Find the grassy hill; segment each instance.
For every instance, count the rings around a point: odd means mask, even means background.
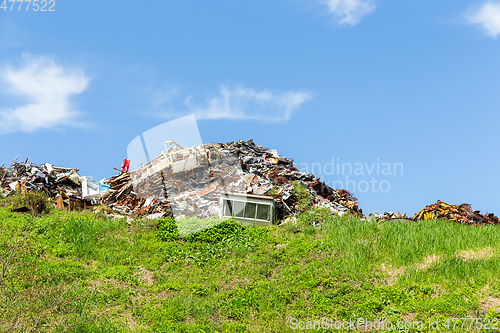
[[[299,325],[312,325],[323,318],[339,321],[361,318],[372,321],[391,321],[394,326],[400,321],[425,323],[423,329],[416,324],[410,331],[427,331],[428,322],[438,320],[441,331],[453,331],[453,320],[447,328],[445,319],[462,317],[489,318],[492,324],[500,314],[500,227],[477,227],[436,220],[414,222],[397,221],[378,224],[350,216],[334,217],[321,210],[309,209],[298,218],[297,223],[266,228],[243,227],[231,220],[204,232],[179,239],[174,222],[170,220],[159,221],[112,219],[101,213],[70,213],[53,210],[39,217],[12,212],[4,199],[0,214],[0,332],[13,328],[18,331],[54,332],[289,332]],[[457,322],[455,332],[474,329],[461,329],[462,322]],[[312,222],[320,222],[320,227],[312,227]]]

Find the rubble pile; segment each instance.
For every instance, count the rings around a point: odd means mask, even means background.
[[[153,215],[182,217],[191,216],[202,218],[219,216],[221,212],[221,198],[224,193],[259,196],[267,198],[274,203],[276,219],[280,220],[290,215],[294,215],[305,208],[299,204],[296,184],[300,184],[308,194],[309,200],[308,205],[327,208],[340,215],[349,212],[362,216],[362,212],[358,206],[357,199],[344,189],[332,189],[312,174],[301,172],[293,166],[293,160],[281,156],[278,152],[256,144],[252,141],[240,141],[225,143],[211,143],[184,149],[173,141],[165,141],[165,150],[158,157],[134,171],[122,170],[119,174],[97,183],[90,178],[79,176],[78,169],[55,167],[51,164],[37,165],[28,162],[15,162],[8,168],[0,168],[0,187],[4,196],[19,192],[23,193],[27,191],[44,192],[48,198],[54,199],[60,209],[80,209],[87,206],[102,204],[123,215],[147,216]]]
[[[493,213],[485,214],[487,215],[481,214],[479,210],[473,211],[470,205],[465,203],[458,205],[450,205],[442,201],[438,200],[437,203],[426,206],[412,218],[415,220],[425,219],[425,220],[437,218],[442,219],[446,219],[452,221],[477,225],[480,224],[500,224],[500,220]]]
[[[169,211],[169,205],[166,198],[154,197],[154,193],[139,193],[133,192],[134,189],[132,181],[131,173],[128,172],[112,177],[104,183],[110,185],[110,190],[105,193],[101,196],[101,203],[119,213],[127,215],[139,215],[160,213]],[[148,184],[157,184],[159,189],[162,182],[163,181],[156,176],[152,176]]]
[[[16,193],[37,192],[43,192],[48,198],[55,199],[58,206],[68,208],[69,210],[76,209],[85,204],[81,199],[82,195],[81,184],[81,178],[78,174],[78,169],[56,167],[48,163],[40,165],[33,164],[28,159],[24,162],[14,161],[9,168],[4,167],[0,168],[0,191],[3,196],[7,197]]]
[[[399,212],[393,213],[395,212],[390,211],[383,214],[376,213],[370,214],[369,213],[369,217],[374,219],[377,221],[394,220],[398,220],[402,219],[407,220],[412,220],[412,218],[407,217],[406,213],[402,214]]]
[[[250,176],[246,184],[247,194],[269,194],[275,197],[275,204],[280,208],[277,212],[283,211],[289,214],[293,213],[297,211],[296,202],[296,198],[293,194],[293,189],[292,184],[296,181],[305,185],[313,197],[315,206],[321,206],[329,208],[333,211],[342,214],[348,211],[361,216],[362,212],[358,206],[357,199],[347,191],[342,189],[337,190],[330,187],[310,173],[301,172],[293,166],[293,159],[289,159],[280,156],[278,152],[255,144],[253,140],[245,141],[240,141],[228,143],[222,146],[238,156],[242,163],[242,170]]]
[[[17,193],[42,192],[61,209],[73,210],[101,204],[122,215],[155,217],[193,217],[204,218],[221,216],[222,198],[228,195],[245,197],[262,198],[273,203],[275,216],[270,221],[285,220],[294,216],[309,207],[326,207],[333,213],[340,215],[348,212],[355,215],[363,216],[355,197],[347,190],[331,188],[313,174],[302,172],[293,166],[293,160],[281,156],[278,152],[256,144],[252,141],[240,141],[225,143],[211,143],[187,148],[183,148],[173,141],[165,141],[165,150],[156,158],[136,170],[128,171],[130,161],[125,160],[119,175],[96,182],[89,177],[83,177],[78,174],[79,169],[56,167],[49,163],[37,165],[27,160],[23,162],[13,161],[11,167],[0,167],[0,195],[6,197]],[[367,218],[379,221],[399,219],[424,220],[438,218],[467,224],[500,224],[500,219],[493,214],[484,214],[472,210],[470,204],[452,205],[437,200],[437,203],[427,206],[411,218],[399,213],[370,214]]]
[[[111,177],[107,183],[112,189],[101,198],[103,203],[122,214],[149,214],[162,213],[178,217],[185,216],[195,216],[201,218],[218,216],[220,211],[220,198],[222,193],[234,193],[271,196],[274,200],[278,220],[297,211],[297,198],[294,192],[293,183],[297,181],[305,186],[313,199],[312,205],[329,208],[333,212],[341,214],[349,211],[355,214],[362,215],[355,198],[348,191],[332,189],[312,174],[301,172],[293,166],[293,160],[282,157],[276,151],[255,144],[252,140],[240,141],[223,144],[213,143],[184,149],[173,142],[163,153],[140,169]]]

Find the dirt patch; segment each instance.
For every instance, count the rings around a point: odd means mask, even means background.
[[[123,308],[123,305],[117,305],[119,306],[115,306],[104,309],[99,315],[109,317],[113,313],[119,314],[125,323],[126,327],[130,329],[134,329],[142,331],[148,329],[148,326],[138,322],[130,311]]]
[[[308,254],[307,259],[309,259],[305,262],[318,261],[322,261],[326,258],[327,258],[329,254],[322,252],[318,252],[312,251]]]
[[[484,302],[481,303],[481,311],[482,309],[483,313],[487,313],[490,308],[494,308],[496,310],[500,310],[500,299],[498,298],[491,297],[487,297]]]
[[[224,281],[219,282],[218,286],[216,287],[221,291],[226,291],[233,290],[235,287],[244,288],[249,284],[252,282],[249,278],[236,278],[229,280],[224,282]]]
[[[154,273],[150,271],[145,268],[141,268],[141,279],[145,285],[152,285],[155,283],[154,274]]]
[[[215,323],[219,324],[221,323],[228,322],[232,322],[235,320],[231,317],[229,317],[224,315],[219,311],[221,310],[217,310],[214,314],[211,315],[211,317]]]
[[[115,236],[115,239],[121,240],[132,245],[134,245],[134,240],[128,237],[120,235],[116,235],[118,236]]]
[[[440,260],[442,258],[439,256],[434,254],[427,257],[421,262],[408,267],[401,267],[397,269],[391,266],[384,263],[381,264],[379,271],[385,275],[387,275],[385,281],[387,285],[393,285],[396,281],[398,277],[402,275],[406,272],[408,268],[412,267],[418,270],[424,270],[429,268]]]
[[[410,313],[402,315],[402,317],[403,321],[410,322],[415,320],[416,318],[416,316],[417,314],[413,312],[411,313]]]
[[[433,254],[433,255],[426,257],[423,262],[414,265],[415,268],[421,270],[425,270],[429,268],[440,260],[441,258],[440,256]]]
[[[130,312],[126,312],[124,315],[125,320],[126,322],[126,326],[130,329],[132,329],[136,331],[146,331],[149,327],[146,325],[142,323],[139,323]]]
[[[391,266],[384,263],[382,263],[380,267],[380,271],[385,275],[389,275],[388,276],[385,280],[386,284],[389,285],[394,285],[394,284],[399,276],[403,274],[406,270],[406,267],[401,267],[396,269]]]
[[[104,289],[112,287],[113,288],[117,288],[124,289],[128,287],[128,285],[124,283],[112,278],[108,278],[104,277],[105,278],[92,280],[89,283],[87,288],[96,290],[98,292],[103,292],[99,289]]]
[[[85,269],[90,269],[94,268],[98,266],[98,262],[95,260],[91,260],[91,262],[89,263],[84,263],[83,266]]]
[[[158,292],[155,294],[155,298],[158,300],[162,300],[167,299],[172,297],[178,293],[177,291],[173,291],[167,289],[160,292]]]
[[[324,250],[317,249],[319,250],[311,250],[304,259],[306,263],[317,261],[322,261],[326,259],[336,258],[340,257],[342,253],[340,251],[328,249],[322,249]]]
[[[458,251],[456,255],[457,257],[462,259],[465,261],[471,260],[475,260],[492,257],[493,255],[493,250],[490,246],[486,248],[480,249],[475,251],[471,250],[466,250]]]

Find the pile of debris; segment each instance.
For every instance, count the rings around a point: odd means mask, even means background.
[[[35,192],[45,193],[46,197],[53,199],[60,208],[66,208],[70,210],[80,209],[84,207],[85,203],[82,199],[82,178],[78,174],[78,169],[56,167],[48,163],[41,165],[32,164],[28,159],[23,162],[13,161],[10,167],[4,167],[0,168],[0,194],[5,197],[18,193]]]
[[[166,198],[146,196],[142,195],[142,193],[133,192],[133,184],[131,178],[131,173],[127,172],[111,177],[108,181],[104,181],[111,189],[101,196],[101,203],[107,206],[118,213],[126,215],[139,215],[137,216],[159,213],[166,213],[170,211],[170,206]],[[157,184],[160,188],[162,180],[156,175],[151,177],[149,184]]]
[[[220,216],[225,209],[222,205],[231,205],[231,213],[235,213],[236,203],[222,201],[230,195],[236,201],[249,196],[255,201],[260,199],[272,202],[274,215],[269,221],[284,220],[289,216],[294,216],[307,206],[324,207],[339,215],[346,213],[363,216],[355,197],[346,190],[331,188],[312,174],[299,171],[293,164],[293,160],[281,156],[278,152],[256,144],[252,141],[240,141],[225,143],[211,143],[187,148],[183,148],[173,141],[165,141],[165,149],[158,157],[136,170],[128,172],[129,160],[124,160],[120,174],[97,182],[88,177],[78,175],[78,169],[57,167],[51,164],[36,165],[27,160],[23,162],[14,161],[9,168],[0,167],[0,196],[9,196],[17,193],[42,192],[57,205],[58,209],[76,210],[99,204],[103,204],[121,215],[156,217],[166,216],[207,218]],[[485,215],[471,209],[470,204],[452,205],[440,202],[427,206],[411,218],[399,213],[370,214],[369,218],[378,221],[400,219],[425,220],[437,218],[469,224],[500,224],[500,219],[491,213]],[[257,209],[256,203],[252,203],[250,212],[256,216],[268,216],[266,212]],[[304,190],[306,194],[308,204],[304,205]]]
[[[278,208],[278,219],[282,219],[284,216],[298,212],[298,207],[296,206],[297,198],[294,193],[292,184],[295,182],[305,185],[312,197],[314,206],[326,207],[341,215],[349,211],[354,214],[362,216],[362,211],[358,206],[357,200],[349,191],[342,189],[333,189],[312,174],[311,173],[301,172],[293,166],[293,159],[289,159],[281,156],[276,150],[270,150],[267,148],[257,145],[251,140],[244,142],[242,140],[221,145],[222,148],[228,150],[242,161],[242,170],[248,177],[245,185],[247,194],[272,195],[275,199],[275,204]]]
[[[458,205],[450,205],[439,200],[438,199],[437,203],[429,205],[424,208],[412,218],[415,220],[426,219],[424,220],[433,219],[446,219],[452,221],[477,225],[480,224],[500,224],[500,220],[493,213],[485,214],[487,215],[481,214],[479,210],[473,211],[470,205],[465,203]]]
[[[74,210],[100,204],[104,204],[114,211],[123,215],[138,216],[169,216],[178,217],[191,216],[201,218],[221,216],[222,197],[226,194],[258,197],[273,201],[274,208],[272,220],[280,220],[290,215],[294,215],[305,207],[299,205],[299,198],[297,194],[297,184],[307,191],[310,205],[327,208],[340,215],[348,212],[362,216],[362,212],[358,206],[357,199],[344,189],[332,189],[312,174],[301,172],[293,166],[293,160],[281,156],[278,152],[256,144],[251,140],[226,143],[212,143],[185,148],[172,141],[165,141],[165,150],[157,157],[137,170],[128,172],[129,161],[125,160],[120,174],[98,182],[93,181],[90,177],[81,177],[78,173],[78,169],[55,167],[51,164],[37,165],[30,163],[28,158],[24,163],[14,161],[10,167],[0,169],[0,194],[7,196],[15,193],[36,192],[43,192],[62,209]]]
[[[138,170],[124,173],[110,178],[107,182],[111,189],[101,197],[102,202],[117,212],[130,215],[163,214],[177,217],[184,216],[194,216],[201,218],[218,216],[221,210],[220,203],[221,195],[225,193],[236,193],[272,197],[276,208],[277,220],[298,212],[297,197],[294,192],[294,181],[303,184],[313,199],[312,205],[328,208],[339,215],[349,212],[362,216],[362,212],[358,206],[357,199],[345,190],[336,190],[326,185],[312,174],[301,172],[293,166],[293,160],[280,156],[278,152],[255,144],[252,140],[239,141],[223,144],[213,143],[187,148],[183,148],[172,141],[166,141],[164,152]]]
[[[391,211],[387,212],[383,214],[376,213],[369,214],[368,218],[370,219],[374,219],[379,222],[389,220],[411,220],[412,218],[407,217],[406,213],[400,214],[402,213],[398,212],[395,213]]]

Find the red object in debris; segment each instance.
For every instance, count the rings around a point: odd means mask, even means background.
[[[63,200],[62,196],[59,196],[56,201],[57,208],[60,210],[64,210],[65,207],[64,206]]]
[[[125,158],[122,163],[121,169],[121,173],[125,173],[129,171],[130,164],[130,160],[129,160]]]

